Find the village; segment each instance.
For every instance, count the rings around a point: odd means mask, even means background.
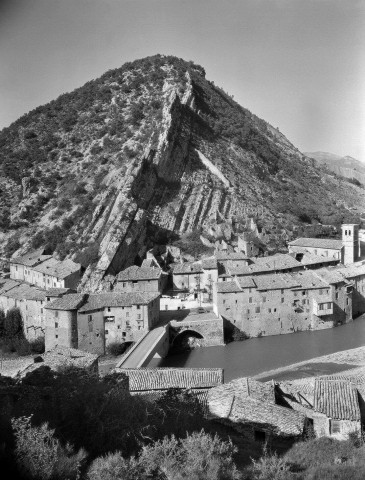
[[[0,279],[0,307],[5,313],[15,308],[21,312],[25,337],[30,341],[40,337],[44,339],[45,353],[34,358],[2,359],[0,375],[21,378],[43,364],[55,369],[67,364],[100,372],[99,361],[116,345],[122,348],[113,365],[113,372],[126,376],[126,387],[132,395],[159,395],[171,388],[191,391],[204,406],[207,416],[231,426],[254,442],[267,442],[276,438],[293,439],[300,438],[310,430],[317,436],[347,437],[361,432],[365,416],[364,404],[365,366],[335,375],[320,376],[309,381],[259,381],[245,377],[225,383],[222,368],[148,368],[152,357],[165,357],[172,348],[192,348],[224,345],[227,341],[329,328],[350,322],[365,312],[365,264],[362,260],[363,232],[357,224],[344,224],[342,228],[342,239],[300,237],[288,242],[288,252],[260,257],[254,233],[245,233],[240,236],[235,249],[222,242],[213,255],[192,261],[184,261],[178,249],[167,246],[163,256],[149,250],[141,265],[132,265],[106,280],[104,290],[96,293],[81,292],[79,286],[84,270],[82,266],[68,259],[59,261],[41,249],[9,259],[9,272]]]

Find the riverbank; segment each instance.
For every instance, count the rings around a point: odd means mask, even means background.
[[[365,365],[365,346],[337,352],[325,355],[271,370],[263,372],[253,377],[255,379],[263,382],[272,380],[277,381],[292,380],[323,375],[327,375],[340,372]]]

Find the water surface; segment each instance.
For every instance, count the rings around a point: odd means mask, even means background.
[[[176,355],[172,355],[164,359],[153,359],[148,366],[153,367],[220,367],[224,369],[224,376],[225,382],[238,377],[256,375],[263,372],[320,356],[365,345],[365,314],[349,324],[330,329],[320,331],[302,332],[290,334],[250,339],[240,342],[233,342],[224,346],[211,347],[196,349],[190,352]]]

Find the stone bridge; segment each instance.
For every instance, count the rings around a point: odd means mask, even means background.
[[[161,314],[161,319],[164,324],[155,328],[143,336],[122,358],[117,365],[118,368],[139,368],[147,366],[153,357],[162,358],[166,356],[169,350],[169,347],[175,344],[185,336],[194,337],[199,339],[199,343],[202,347],[224,345],[223,324],[223,319],[216,317],[214,313],[210,312],[191,314],[187,311],[182,310],[174,312],[168,312],[168,315]]]

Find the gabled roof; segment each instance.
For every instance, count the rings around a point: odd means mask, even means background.
[[[255,276],[254,280],[257,286],[258,290],[266,290],[289,289],[294,288],[300,286],[301,284],[297,279],[297,278],[290,274],[287,273],[283,274],[272,274]]]
[[[119,307],[137,305],[147,305],[161,295],[157,292],[136,292],[124,293],[114,292],[112,293],[107,293],[91,294],[84,305],[79,310],[80,313],[93,310],[97,310],[109,307]],[[65,295],[64,300],[71,295]]]
[[[301,260],[299,261],[304,265],[315,265],[327,263],[340,262],[340,259],[336,259],[332,257],[317,255],[307,252],[305,252]]]
[[[215,253],[215,256],[218,261],[237,260],[247,260],[248,258],[246,254],[241,252],[220,252],[220,251]]]
[[[86,295],[81,293],[76,294],[69,294],[65,295],[61,298],[58,298],[47,304],[45,308],[52,310],[76,310],[85,302]]]
[[[81,267],[81,264],[73,262],[72,260],[68,259],[61,261],[57,260],[52,257],[33,267],[35,271],[61,279],[65,278],[73,273],[80,271]]]
[[[311,270],[306,270],[298,272],[291,273],[292,278],[300,285],[298,288],[307,289],[329,288],[329,283],[324,279],[316,275],[315,271]]]
[[[240,292],[242,291],[240,287],[237,283],[236,281],[227,281],[225,282],[218,282],[216,285],[217,289],[217,293],[231,293]]]
[[[117,281],[131,281],[146,280],[159,279],[161,275],[162,270],[160,268],[146,267],[140,267],[133,265],[120,272],[117,277]]]
[[[0,295],[1,295],[15,287],[19,286],[21,283],[18,281],[10,279],[6,280],[0,284]]]
[[[10,262],[14,264],[18,264],[26,266],[32,267],[45,260],[52,257],[51,255],[45,255],[43,254],[44,250],[44,248],[40,248],[40,249],[35,250],[18,257],[11,258]]]
[[[338,271],[340,273],[346,278],[356,278],[354,277],[365,275],[365,262],[361,261],[362,262],[357,262],[348,266],[344,267],[339,266]]]
[[[114,372],[123,373],[129,377],[129,387],[130,391],[141,391],[164,390],[171,388],[186,389],[193,389],[210,388],[219,385],[223,383],[223,369],[219,368],[130,368],[116,368]]]
[[[47,296],[51,297],[54,296],[56,297],[59,296],[70,293],[76,293],[75,291],[69,288],[48,288],[46,291]]]
[[[237,281],[239,285],[242,289],[247,288],[256,288],[256,284],[253,278],[248,276],[243,276],[245,277],[237,277]]]
[[[255,424],[285,436],[297,436],[302,434],[305,422],[305,415],[290,409],[276,405],[273,384],[256,382],[251,379],[241,378],[211,389],[208,393],[208,403],[209,413],[215,417],[227,419],[234,423],[242,424],[249,423],[250,425]]]
[[[331,239],[315,238],[306,238],[302,237],[287,243],[290,246],[295,246],[306,247],[317,248],[328,249],[341,250],[343,246],[342,240]]]
[[[173,275],[180,274],[196,274],[201,273],[203,272],[201,264],[197,262],[184,262],[186,263],[176,264],[173,267]]]
[[[314,404],[314,410],[323,413],[328,417],[335,420],[345,420],[360,421],[361,418],[357,391],[356,387],[351,383],[347,381],[320,379],[315,379]]]
[[[303,265],[290,255],[284,254],[276,254],[276,255],[265,257],[251,258],[250,260],[254,263],[250,265],[245,265],[234,267],[229,266],[227,267],[231,275],[246,275],[262,273],[267,272],[271,272],[283,270],[289,270],[294,268],[303,267]]]
[[[329,284],[347,283],[346,279],[344,277],[341,273],[341,270],[326,268],[322,268],[320,269],[314,270],[314,273],[324,280],[326,282]]]
[[[218,268],[217,259],[214,257],[210,257],[212,258],[206,258],[201,260],[202,267],[204,270],[211,269],[216,269]]]
[[[46,296],[45,290],[34,286],[23,283],[5,292],[1,293],[1,295],[18,300],[34,300],[41,301],[45,300]]]

